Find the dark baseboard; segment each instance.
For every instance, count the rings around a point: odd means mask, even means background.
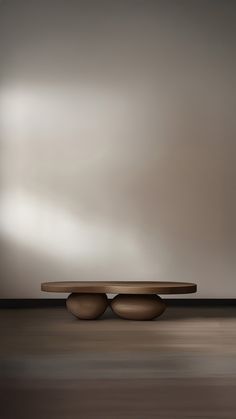
[[[10,308],[14,309],[27,308],[46,308],[61,307],[65,306],[66,299],[51,299],[47,299],[41,298],[43,299],[0,299],[0,308]],[[222,299],[207,298],[203,299],[201,298],[197,299],[185,298],[184,299],[180,298],[176,299],[164,298],[166,304],[170,307],[217,307],[236,306],[236,298]]]
[[[62,298],[56,299],[47,299],[41,298],[43,299],[0,299],[0,308],[44,308],[57,307],[61,307],[65,305],[65,303],[66,299],[60,299]]]
[[[193,299],[189,298],[169,299],[165,299],[164,297],[164,299],[168,306],[178,307],[213,307],[236,306],[236,299],[228,298],[218,299],[220,298],[199,298]]]

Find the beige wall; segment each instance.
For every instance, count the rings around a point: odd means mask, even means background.
[[[169,280],[197,281],[199,287],[198,297],[236,297],[235,228],[235,76],[235,5],[233,1],[70,1],[5,0],[0,3],[0,41],[1,55],[0,88],[1,180],[0,215],[1,271],[0,298],[47,297],[40,290],[40,282],[51,280]]]

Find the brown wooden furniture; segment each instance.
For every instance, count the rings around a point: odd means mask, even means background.
[[[197,289],[197,284],[181,282],[107,282],[102,281],[94,282],[77,281],[73,282],[50,282],[41,284],[41,291],[54,292],[71,293],[67,300],[67,309],[73,314],[80,319],[95,319],[101,316],[109,305],[118,316],[125,319],[136,320],[150,320],[162,314],[166,308],[164,301],[156,294],[178,294],[195,293]],[[110,302],[108,299],[106,293],[113,294],[119,294]]]

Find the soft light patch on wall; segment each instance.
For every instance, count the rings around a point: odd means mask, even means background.
[[[89,219],[81,218],[72,214],[68,211],[20,190],[16,190],[3,194],[1,199],[0,210],[0,234],[14,242],[30,248],[39,253],[45,254],[60,263],[69,263],[74,266],[78,265],[81,267],[95,265],[109,264],[109,259],[112,260],[114,256],[120,260],[125,268],[129,265],[129,269],[136,278],[139,278],[147,272],[149,262],[145,260],[141,243],[140,243],[126,231],[104,223],[91,221]]]

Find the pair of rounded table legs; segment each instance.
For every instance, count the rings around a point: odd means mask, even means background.
[[[157,294],[119,294],[110,301],[105,293],[72,293],[67,299],[66,303],[68,311],[70,312],[78,318],[84,320],[94,320],[101,316],[109,305],[114,313],[121,318],[131,320],[151,320],[161,315],[164,311],[166,307],[164,302]]]

